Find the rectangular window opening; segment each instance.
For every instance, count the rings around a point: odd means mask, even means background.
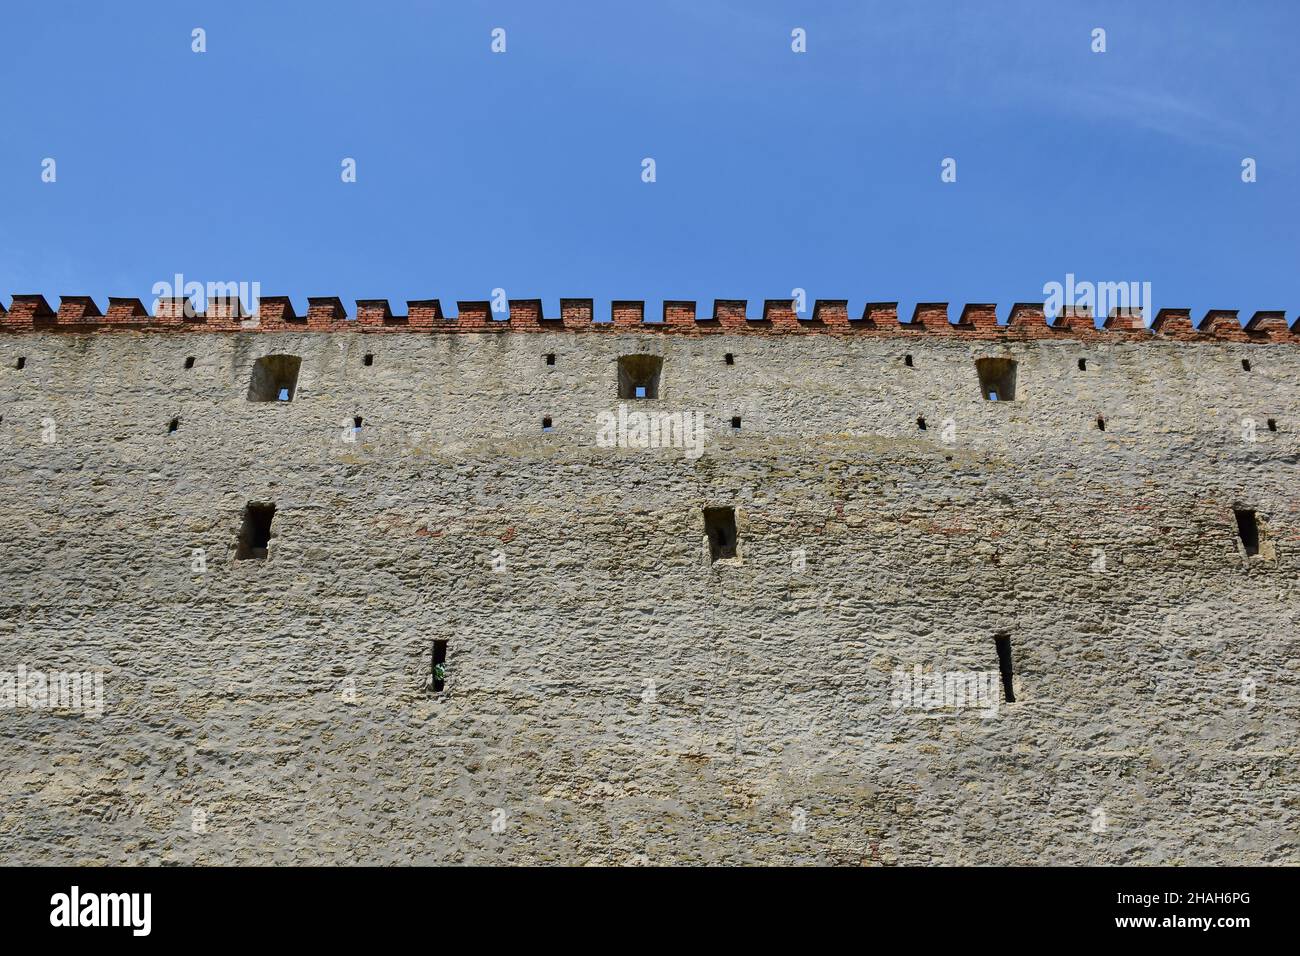
[[[1237,524],[1239,537],[1243,544],[1247,555],[1251,556],[1259,554],[1259,531],[1256,513],[1253,509],[1235,508],[1234,512]]]
[[[236,559],[256,559],[265,560],[268,555],[272,521],[276,506],[272,503],[258,503],[250,502],[246,506],[239,538],[239,543],[236,555]]]
[[[740,416],[732,416],[730,423],[731,430],[738,431],[741,429],[741,423],[742,421]]]
[[[734,353],[725,353],[724,360],[725,364],[730,365],[734,365]]]
[[[1079,358],[1077,365],[1079,371],[1086,371],[1087,367],[1086,358]]]
[[[1014,678],[1010,634],[995,634],[994,639],[999,662],[999,667],[1005,702],[1015,702],[1013,682]]]
[[[369,353],[364,355],[363,364],[368,367],[373,365],[374,359],[373,354]]]
[[[553,430],[552,418],[549,415],[542,418],[542,429],[545,433]]]
[[[354,416],[353,423],[353,431],[358,433],[361,429],[363,424],[363,418],[360,416]]]
[[[904,359],[904,363],[906,367],[914,367],[913,358],[911,354],[905,354]]]
[[[1251,362],[1247,359],[1242,359],[1241,361],[1242,369],[1247,372],[1251,371]]]
[[[545,357],[545,361],[546,365],[550,366],[554,366],[556,363],[556,357],[554,353],[547,353]]]
[[[993,401],[1013,401],[1015,397],[1017,363],[1013,359],[1001,358],[981,358],[976,361],[977,371],[981,390],[986,400]]]
[[[290,402],[294,396],[302,358],[284,353],[260,357],[254,364],[247,397],[249,401],[268,402]]]
[[[1277,424],[1275,419],[1269,418],[1267,421],[1267,427],[1269,431],[1277,432]]]
[[[168,427],[168,434],[173,433],[178,430],[179,422],[179,418],[175,417],[170,420]]]
[[[26,358],[21,356],[16,359],[15,369],[22,370],[25,368]]]
[[[195,363],[195,356],[190,356],[185,359],[184,368],[188,370],[193,368]]]
[[[644,354],[619,356],[617,367],[618,392],[619,398],[655,399],[659,397],[659,385],[663,362],[662,357]]]
[[[918,416],[916,422],[918,429],[923,431],[927,429],[927,424],[925,418],[922,416]]]
[[[433,641],[432,660],[432,688],[434,692],[441,692],[444,688],[446,673],[446,662],[447,639],[437,639]]]
[[[710,547],[711,561],[737,557],[737,533],[734,508],[726,507],[711,507],[704,509],[705,528]]]

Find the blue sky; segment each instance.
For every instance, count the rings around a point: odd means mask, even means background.
[[[904,314],[918,301],[997,302],[1003,320],[1012,301],[1040,299],[1046,281],[1151,281],[1155,307],[1285,310],[1292,322],[1300,310],[1300,71],[1292,45],[1300,32],[1300,4],[1289,2],[748,2],[725,0],[566,2],[75,2],[6,0],[0,12],[6,55],[0,59],[0,293],[87,294],[150,297],[153,284],[181,272],[189,280],[259,282],[263,295],[290,294],[301,311],[308,295],[393,299],[484,299],[498,286],[515,298],[543,297],[549,315],[561,296],[595,296],[599,315],[613,298],[644,298],[655,316],[661,299],[749,298],[751,315],[797,286],[813,297],[901,301]],[[356,158],[357,183],[340,181],[342,158]],[[790,31],[806,29],[808,53],[792,53]],[[1241,182],[1242,158],[1257,160],[1258,182]],[[191,52],[192,28],[207,30],[207,53]],[[940,182],[943,158],[957,159],[957,182]],[[490,32],[504,27],[508,51],[493,55]],[[641,182],[642,158],[655,158],[657,182]],[[41,182],[43,158],[57,160],[57,182]],[[1106,29],[1106,53],[1091,52],[1093,28]]]

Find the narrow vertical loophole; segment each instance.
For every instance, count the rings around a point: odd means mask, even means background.
[[[1106,429],[1106,425],[1104,417],[1099,414],[1096,419],[1096,427],[1100,430],[1104,431]]]
[[[720,559],[728,559],[737,557],[738,536],[734,509],[729,507],[711,507],[704,509],[705,529],[710,548],[711,561],[715,562]]]
[[[435,693],[443,691],[446,674],[445,660],[446,662],[447,639],[435,639],[433,643],[432,658],[432,688]]]
[[[1002,633],[994,636],[995,644],[999,661],[999,666],[1005,701],[1010,702],[1015,702],[1015,697],[1013,685],[1013,667],[1010,634]]]
[[[1242,359],[1241,361],[1242,369],[1247,372],[1251,371],[1251,362],[1247,359]]]
[[[170,420],[168,427],[168,434],[173,433],[177,431],[179,426],[179,418],[175,417]]]
[[[1258,555],[1259,551],[1259,531],[1256,513],[1253,509],[1234,508],[1234,514],[1236,519],[1239,537],[1244,546],[1245,552],[1248,556]]]
[[[18,371],[24,369],[26,361],[26,358],[22,356],[19,356],[16,361],[15,367]]]
[[[906,367],[914,367],[913,358],[911,354],[905,354],[904,359],[904,363]]]
[[[272,522],[276,508],[275,504],[249,502],[246,506],[236,554],[236,559],[255,559],[266,560],[268,553]]]
[[[1079,358],[1077,363],[1078,371],[1086,371],[1087,369],[1086,358]]]

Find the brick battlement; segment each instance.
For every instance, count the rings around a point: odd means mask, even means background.
[[[1300,343],[1300,319],[1289,326],[1284,311],[1258,311],[1242,326],[1236,310],[1211,310],[1194,326],[1189,309],[1161,309],[1148,327],[1139,311],[1114,310],[1099,329],[1090,310],[1068,308],[1049,325],[1040,303],[1015,303],[1005,324],[999,323],[995,304],[966,304],[953,322],[946,302],[917,303],[910,321],[900,319],[897,302],[867,302],[859,318],[852,318],[845,299],[817,299],[808,317],[799,317],[791,299],[765,299],[760,316],[749,317],[747,299],[717,299],[710,314],[698,314],[695,301],[663,300],[661,318],[649,318],[642,300],[614,300],[607,320],[596,322],[593,299],[561,298],[559,316],[545,317],[540,299],[511,299],[507,316],[494,319],[489,301],[457,301],[458,316],[447,316],[438,299],[408,300],[406,314],[394,314],[387,299],[357,299],[353,318],[337,297],[311,297],[305,315],[297,315],[288,296],[263,296],[254,315],[245,315],[237,298],[214,300],[205,314],[188,310],[185,298],[157,299],[153,314],[136,298],[110,298],[103,312],[90,296],[62,296],[56,312],[41,295],[15,295],[8,309],[0,302],[0,332],[265,332],[310,331],[496,333],[510,331],[639,332],[699,335],[741,331],[755,335],[826,334],[869,335],[952,335],[975,340],[1135,340],[1222,341],[1248,343]]]

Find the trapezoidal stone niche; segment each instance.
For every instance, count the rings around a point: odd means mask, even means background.
[[[1126,315],[1048,324],[1039,306],[925,307],[903,322],[896,303],[820,300],[803,316],[786,300],[600,304],[568,298],[548,317],[539,300],[515,300],[501,319],[485,303],[363,300],[351,312],[336,298],[264,298],[253,316],[87,300],[16,296],[0,310],[0,602],[0,718],[5,730],[0,852],[13,863],[387,863],[1296,864],[1298,516],[1294,492],[1300,349],[1284,314],[1160,312],[1148,327]],[[702,422],[703,451],[597,442],[598,416],[620,413]],[[987,359],[1014,364],[1014,381],[981,379]]]

